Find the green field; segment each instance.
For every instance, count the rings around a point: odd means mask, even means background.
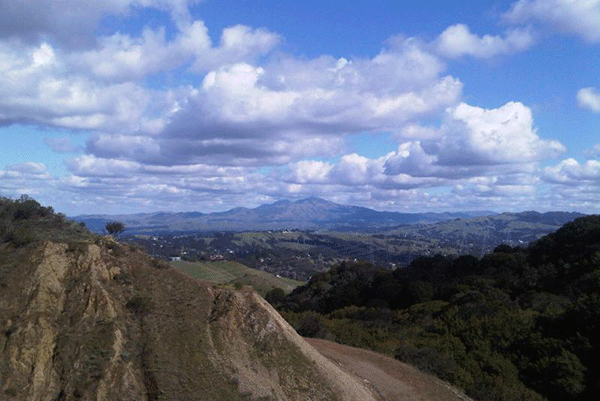
[[[274,288],[281,288],[287,293],[291,292],[296,287],[303,284],[302,282],[286,278],[276,276],[266,272],[250,268],[240,263],[229,261],[216,261],[196,262],[177,261],[169,263],[174,267],[194,278],[208,281],[213,283],[234,285],[239,284],[252,286],[257,292],[263,296],[270,290]]]

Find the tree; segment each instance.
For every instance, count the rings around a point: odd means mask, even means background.
[[[125,225],[121,222],[115,221],[106,223],[105,228],[109,235],[116,237],[117,237],[122,233],[123,233],[125,229]]]

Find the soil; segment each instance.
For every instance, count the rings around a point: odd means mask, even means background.
[[[400,362],[390,357],[367,350],[350,347],[319,339],[306,338],[306,341],[326,357],[335,363],[344,370],[357,376],[373,389],[381,401],[389,401],[473,401],[469,398],[448,384],[409,365]]]

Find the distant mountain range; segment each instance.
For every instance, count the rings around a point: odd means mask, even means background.
[[[468,218],[493,214],[492,212],[432,213],[413,213],[383,212],[363,207],[339,204],[315,197],[293,201],[284,200],[251,209],[240,207],[223,212],[205,214],[200,212],[166,212],[120,215],[81,215],[72,218],[78,222],[83,222],[93,231],[102,232],[107,222],[116,220],[125,223],[128,232],[223,231],[249,231],[291,229],[314,230],[322,229],[340,231],[374,231],[406,225],[435,223],[460,218]]]

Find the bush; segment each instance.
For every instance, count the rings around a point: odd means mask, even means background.
[[[10,228],[4,233],[4,240],[13,244],[16,248],[23,247],[33,242],[35,239],[33,235],[30,230],[25,227],[16,227]]]

